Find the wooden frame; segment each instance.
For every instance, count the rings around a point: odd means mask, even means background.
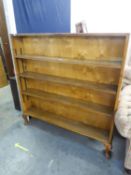
[[[5,86],[9,84],[8,83],[5,71],[2,59],[1,54],[0,56],[0,88]]]
[[[9,44],[9,40],[7,28],[5,15],[4,10],[3,0],[0,0],[0,36],[2,40],[5,57],[5,60],[7,68],[8,74],[8,78],[12,77],[13,75],[14,77],[13,63],[12,59],[10,46]]]
[[[14,56],[14,61],[19,88],[24,119],[27,124],[28,122],[28,116],[30,116],[64,128],[100,141],[105,145],[106,151],[106,157],[109,158],[109,153],[111,149],[111,145],[114,125],[114,114],[118,105],[118,100],[121,88],[126,55],[129,35],[127,34],[64,34],[27,34],[25,35],[19,35],[11,36]]]

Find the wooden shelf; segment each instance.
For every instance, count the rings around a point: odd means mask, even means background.
[[[121,65],[121,60],[120,58],[114,59],[113,58],[109,60],[105,59],[107,58],[103,59],[94,60],[90,59],[86,60],[87,59],[77,59],[63,58],[51,57],[43,56],[39,56],[23,55],[16,55],[15,58],[23,59],[28,60],[40,61],[53,62],[68,64],[71,64],[88,65],[95,67],[105,67],[109,68],[109,67],[111,68],[120,69]]]
[[[55,76],[43,74],[31,72],[24,72],[20,74],[19,73],[19,77],[30,79],[33,79],[43,81],[55,83],[67,85],[71,86],[75,86],[85,88],[96,89],[94,90],[100,91],[114,95],[116,95],[117,87],[118,86],[112,85],[100,84],[92,82],[79,80],[74,79],[66,78]]]
[[[75,99],[73,98],[60,95],[58,95],[51,93],[46,92],[34,89],[27,89],[26,91],[22,91],[23,96],[24,95],[33,97],[41,99],[48,100],[56,102],[60,102],[60,103],[72,105],[76,107],[85,108],[83,109],[88,109],[88,111],[92,111],[97,114],[97,113],[99,114],[103,114],[107,116],[108,117],[112,117],[113,115],[113,111],[112,113],[113,109],[110,107],[106,107],[108,106],[101,105],[94,103],[84,101]]]
[[[55,114],[43,111],[44,110],[37,109],[33,107],[24,112],[25,115],[31,116],[38,119],[42,120],[51,124],[53,124],[71,131],[84,135],[102,142],[105,144],[109,142],[108,141],[109,135],[107,131],[100,129],[98,129],[94,127],[82,124],[83,123],[78,123],[71,120],[64,119],[63,117],[55,115]]]

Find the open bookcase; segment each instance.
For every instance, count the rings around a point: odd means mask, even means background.
[[[71,34],[26,34],[24,35],[15,35],[11,36],[12,41],[15,69],[19,88],[23,117],[26,123],[28,122],[28,116],[30,116],[72,131],[97,140],[105,144],[106,156],[108,159],[111,146],[114,123],[114,114],[117,108],[119,95],[121,87],[128,42],[128,34]]]

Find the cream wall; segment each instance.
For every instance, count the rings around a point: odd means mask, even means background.
[[[71,0],[71,32],[75,32],[75,24],[80,21],[85,21],[87,25],[87,28],[88,32],[113,32],[113,33],[116,32],[131,32],[131,0]]]
[[[12,0],[3,0],[4,7],[5,11],[6,21],[8,29],[9,34],[15,34],[16,32],[16,26],[15,22],[14,11],[13,7]]]

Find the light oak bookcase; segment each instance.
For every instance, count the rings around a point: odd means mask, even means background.
[[[28,116],[30,116],[72,131],[97,140],[103,143],[105,146],[106,157],[109,158],[109,154],[111,149],[111,145],[114,125],[114,114],[117,108],[119,95],[121,88],[124,67],[128,42],[128,34],[50,34],[26,34],[22,35],[11,35],[12,42],[15,68],[19,88],[23,117],[26,123],[28,123]]]

